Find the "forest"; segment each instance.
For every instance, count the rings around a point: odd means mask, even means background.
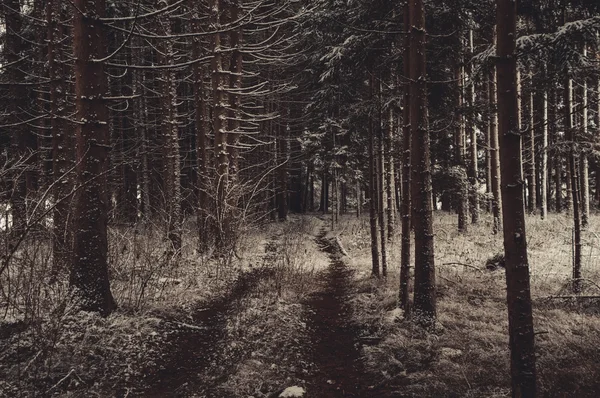
[[[591,0],[0,0],[0,397],[206,397],[210,398],[461,397],[599,397],[600,389],[600,1]]]

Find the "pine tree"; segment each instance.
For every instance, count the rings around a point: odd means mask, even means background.
[[[518,119],[517,65],[515,55],[516,39],[517,5],[514,0],[497,0],[497,56],[498,92],[497,96],[500,143],[502,202],[503,210],[503,228],[506,274],[509,329],[509,341],[511,356],[512,397],[536,397],[535,350],[529,275],[525,221],[524,190],[522,179],[521,142]]]

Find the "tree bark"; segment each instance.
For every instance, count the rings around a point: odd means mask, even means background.
[[[386,186],[387,208],[387,240],[391,242],[394,236],[395,222],[394,200],[395,192],[395,186],[393,152],[393,137],[395,129],[394,120],[394,113],[392,107],[389,110],[389,123],[386,131],[385,146],[385,169],[386,171],[385,176]]]
[[[179,131],[177,109],[177,96],[176,75],[174,70],[169,70],[164,74],[163,101],[163,130],[165,158],[165,176],[164,176],[167,206],[167,237],[171,246],[169,252],[176,253],[180,253],[182,242],[182,226],[183,218],[181,204],[181,165],[179,139]],[[173,65],[175,55],[172,41],[168,38],[165,42],[165,52],[166,64]],[[166,35],[170,36],[172,31],[171,22],[167,20],[163,22]]]
[[[277,132],[277,144],[278,146],[277,153],[279,157],[278,164],[277,202],[278,204],[278,217],[279,221],[286,221],[288,216],[289,210],[288,190],[290,150],[289,145],[289,126],[286,122],[286,125],[278,124],[276,128]],[[285,109],[285,113],[289,118],[289,113],[287,109]],[[326,197],[326,200],[329,196],[329,193]],[[333,183],[331,188],[334,188]]]
[[[462,61],[457,61],[455,75],[457,83],[455,111],[457,120],[455,128],[455,155],[455,163],[459,171],[458,185],[457,189],[458,193],[458,231],[462,233],[468,232],[468,226],[467,221],[468,215],[469,183],[467,179],[467,173],[465,165],[466,156],[465,143],[465,128],[463,106],[463,96],[464,68],[461,64]]]
[[[65,116],[67,109],[67,89],[65,80],[69,74],[69,72],[60,58],[65,57],[59,44],[69,33],[65,25],[61,25],[57,22],[66,17],[64,9],[59,1],[52,0],[47,3],[46,9],[48,26],[48,51],[47,55],[48,65],[48,75],[50,82],[50,109],[52,117],[50,124],[52,135],[52,171],[54,183],[53,198],[55,205],[53,212],[52,234],[53,242],[53,262],[52,273],[53,277],[57,277],[59,272],[71,269],[72,245],[72,225],[71,214],[72,204],[73,174],[70,170],[73,166],[73,155],[74,148],[73,141],[66,130]]]
[[[515,53],[516,37],[517,3],[512,0],[497,0],[497,33],[498,113],[501,138],[500,146],[503,211],[503,230],[506,272],[511,364],[512,397],[536,397],[536,379],[534,333],[530,292],[529,266],[527,252],[523,187],[521,160],[521,138],[518,121],[517,80],[517,69]]]
[[[73,13],[73,37],[75,64],[75,84],[77,117],[78,121],[76,130],[77,144],[77,181],[79,188],[77,195],[75,212],[74,253],[70,282],[80,299],[82,309],[97,312],[105,316],[117,308],[110,289],[107,260],[108,243],[107,238],[107,216],[108,202],[105,176],[108,151],[108,109],[104,98],[107,88],[107,83],[102,62],[95,61],[106,56],[105,35],[102,24],[94,22],[96,18],[104,18],[106,9],[104,0],[74,0],[75,7]]]
[[[241,99],[242,77],[243,55],[241,51],[242,43],[242,26],[231,30],[229,34],[230,40],[229,44],[232,50],[230,58],[230,79],[229,84],[230,88],[229,97],[228,135],[229,155],[230,159],[229,164],[230,169],[229,174],[230,181],[237,179],[239,168],[239,148],[241,117]],[[229,4],[230,16],[231,21],[238,21],[241,7],[243,0],[231,0]]]
[[[379,260],[379,249],[377,231],[377,174],[375,148],[375,137],[373,116],[371,111],[369,118],[369,193],[370,227],[372,263],[372,275],[379,277],[380,273]],[[373,98],[373,78],[371,77],[369,84],[370,97]]]
[[[485,152],[486,170],[486,194],[488,198],[493,198],[492,193],[492,164],[491,137],[492,133],[491,128],[491,120],[492,112],[489,104],[491,103],[489,98],[490,92],[490,85],[489,76],[486,76],[483,93],[484,97],[484,103],[488,105],[483,119],[484,125],[484,129],[486,136],[486,148]],[[488,199],[486,202],[486,210],[492,214],[493,199]]]
[[[228,136],[225,123],[226,115],[227,97],[225,91],[226,79],[223,67],[223,50],[221,33],[217,31],[213,36],[212,79],[213,101],[213,114],[214,152],[215,168],[216,172],[215,185],[216,198],[215,203],[215,246],[218,251],[224,249],[228,243],[229,219],[227,210],[229,179],[229,169]],[[212,21],[216,30],[220,30],[221,21],[223,17],[222,0],[213,0],[212,11]]]
[[[496,234],[502,229],[502,200],[500,184],[500,154],[499,147],[498,124],[496,85],[496,69],[492,66],[489,72],[489,83],[490,117],[490,136],[491,170],[492,174],[491,178],[493,199],[492,201],[493,225],[493,233]]]
[[[386,211],[385,206],[386,201],[385,198],[386,192],[385,188],[386,180],[386,173],[384,156],[385,136],[384,138],[382,103],[382,87],[381,74],[378,83],[377,81],[378,99],[378,118],[377,122],[378,140],[378,162],[377,166],[378,170],[378,187],[377,191],[378,205],[378,222],[380,231],[381,253],[381,273],[383,277],[387,277],[387,252],[386,241],[387,243],[386,232],[385,215]]]
[[[554,186],[554,211],[558,213],[562,212],[562,160],[563,154],[556,150],[553,156],[553,162],[551,166],[554,170],[554,178],[553,182]],[[558,102],[557,92],[555,88],[551,88],[549,92],[550,97],[549,100],[549,113],[548,117],[550,137],[554,146],[557,147],[559,140],[556,123],[557,123],[558,109],[557,110]]]
[[[535,140],[534,117],[535,113],[534,102],[534,87],[531,73],[529,76],[529,87],[527,99],[529,112],[528,115],[527,142],[527,149],[526,147],[528,161],[527,164],[528,207],[528,212],[531,214],[535,214],[537,201],[536,196],[536,175],[535,158],[536,160],[535,151]]]
[[[587,153],[581,153],[580,164],[581,198],[581,220],[582,228],[587,228],[589,223],[590,206],[589,193],[589,167]],[[581,129],[584,140],[588,140],[588,88],[587,79],[584,75],[583,79],[582,96],[582,113],[581,111],[582,127]],[[587,49],[584,44],[583,53],[584,58],[587,57]]]
[[[467,131],[469,131],[471,144],[470,146],[469,183],[471,220],[473,224],[477,224],[479,219],[479,214],[480,208],[478,196],[478,155],[477,132],[475,125],[475,100],[476,102],[475,78],[473,62],[469,62],[469,91],[468,100],[469,110],[467,122]],[[473,31],[471,28],[469,31],[469,54],[471,58],[474,54]]]
[[[431,327],[436,323],[436,293],[432,209],[430,157],[430,145],[427,104],[426,47],[425,14],[423,0],[411,0],[410,5],[411,32],[410,67],[411,85],[410,89],[411,97],[410,116],[411,124],[411,157],[414,180],[415,192],[412,203],[416,218],[413,223],[415,238],[415,268],[414,307],[413,314],[420,325]]]
[[[565,107],[565,124],[566,140],[569,148],[567,153],[570,184],[572,192],[573,224],[574,249],[573,266],[573,282],[572,289],[575,294],[581,292],[581,221],[577,176],[577,155],[574,131],[573,118],[573,85],[567,69],[565,73],[566,78],[565,83],[564,99]]]
[[[540,178],[541,210],[541,219],[545,219],[547,217],[548,207],[548,199],[547,195],[548,181],[548,91],[544,88],[540,94],[538,94],[540,97],[542,114],[540,122],[541,124],[540,128],[541,132],[541,157]]]
[[[570,155],[568,151],[564,157],[566,164],[565,176],[566,182],[566,196],[564,200],[564,207],[568,215],[571,215],[573,196],[572,178],[572,174],[570,164]]]
[[[400,286],[399,297],[400,305],[406,316],[411,312],[411,306],[409,292],[410,279],[411,251],[411,188],[411,135],[410,112],[410,85],[409,81],[410,73],[410,52],[411,42],[410,35],[411,31],[410,26],[409,0],[404,3],[403,19],[405,30],[403,45],[403,74],[406,81],[403,85],[403,105],[402,110],[403,114],[402,131],[402,189],[401,214],[401,254],[400,277]]]

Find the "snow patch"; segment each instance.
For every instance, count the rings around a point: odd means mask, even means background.
[[[280,395],[279,393],[279,398],[294,398],[303,397],[306,392],[303,387],[294,386],[293,386],[286,388]]]

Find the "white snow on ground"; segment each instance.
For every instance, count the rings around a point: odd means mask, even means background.
[[[294,398],[303,397],[306,392],[303,387],[294,386],[293,386],[286,388],[279,396],[279,398]]]

